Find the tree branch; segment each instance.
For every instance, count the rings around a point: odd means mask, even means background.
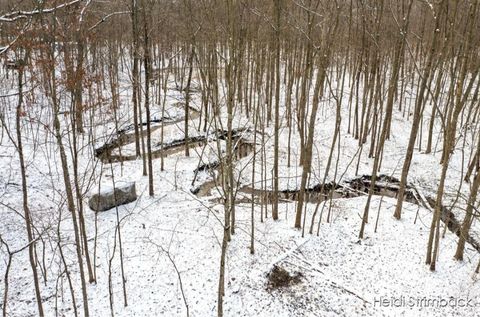
[[[38,9],[30,11],[16,11],[5,14],[2,16],[0,16],[0,22],[9,22],[9,23],[13,22],[30,17],[41,14],[49,14],[55,12],[55,11],[60,9],[65,8],[78,3],[85,0],[74,0],[69,2],[56,6],[52,8],[44,9]]]

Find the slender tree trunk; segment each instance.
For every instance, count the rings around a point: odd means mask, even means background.
[[[451,111],[451,118],[446,128],[444,143],[444,149],[442,157],[442,170],[435,205],[434,213],[432,220],[427,248],[426,264],[430,264],[430,270],[434,271],[436,267],[436,261],[439,250],[440,228],[440,221],[442,209],[442,203],[447,171],[452,152],[455,146],[456,128],[458,123],[458,119],[466,103],[467,97],[469,95],[477,75],[478,71],[470,78],[470,82],[465,92],[463,92],[464,83],[467,75],[467,66],[469,62],[468,56],[471,52],[471,45],[476,15],[477,1],[470,8],[469,17],[470,25],[468,35],[465,39],[464,49],[459,78],[457,82],[456,91],[455,105]]]
[[[410,0],[407,16],[403,19],[404,23],[400,30],[401,37],[397,41],[394,60],[393,61],[392,75],[391,75],[387,98],[386,112],[379,141],[376,149],[372,171],[370,187],[369,188],[367,200],[364,210],[361,227],[359,234],[359,238],[363,239],[364,235],[365,226],[368,221],[368,217],[372,195],[373,195],[382,152],[384,147],[385,141],[389,134],[392,114],[393,110],[394,96],[397,87],[400,68],[400,62],[403,57],[404,48],[410,13],[413,0]]]
[[[144,58],[145,80],[145,103],[147,130],[147,152],[149,188],[149,196],[154,196],[153,171],[152,155],[151,138],[151,125],[150,102],[150,92],[151,70],[151,51],[149,23],[150,15],[147,15],[146,0],[143,0],[144,35]]]
[[[281,4],[281,0],[276,0],[275,5],[276,33],[276,73],[275,104],[274,127],[274,152],[273,173],[273,177],[272,218],[277,221],[278,217],[278,174],[279,152],[279,146],[280,120],[279,116],[280,100],[280,60],[281,56],[280,51],[280,28]]]
[[[185,156],[189,157],[190,156],[189,152],[188,131],[190,104],[190,91],[192,78],[193,66],[194,57],[195,53],[195,49],[193,43],[192,44],[191,51],[189,59],[189,70],[188,75],[187,84],[185,88],[185,118],[184,122],[185,144]]]
[[[412,125],[406,155],[404,161],[398,193],[397,202],[394,214],[395,218],[400,219],[402,210],[405,192],[409,170],[412,158],[421,118],[422,118],[422,112],[424,103],[425,93],[427,89],[427,84],[432,72],[433,62],[437,50],[438,42],[438,36],[439,32],[435,31],[439,28],[440,16],[446,2],[445,0],[441,0],[438,6],[437,16],[435,20],[435,26],[433,30],[433,37],[428,60],[422,75],[422,80],[417,94]]]
[[[73,195],[73,191],[71,185],[70,175],[68,169],[68,163],[62,139],[60,123],[58,116],[59,112],[59,102],[57,98],[56,87],[55,71],[54,67],[51,71],[50,86],[53,110],[54,128],[57,144],[59,148],[59,154],[60,156],[67,198],[67,205],[68,209],[71,214],[74,231],[76,252],[80,275],[83,299],[84,315],[88,317],[89,315],[87,290],[86,286],[83,259],[81,249],[80,229],[78,223]],[[52,50],[50,57],[54,61]]]
[[[138,0],[132,0],[132,27],[133,49],[133,58],[132,81],[132,91],[133,113],[134,124],[135,142],[135,152],[137,157],[141,156],[140,139],[139,118],[138,120],[139,112],[138,114],[139,102],[138,98],[139,92],[139,41],[138,18]]]
[[[463,260],[465,243],[468,236],[469,232],[473,219],[473,213],[477,197],[478,192],[480,187],[480,171],[477,171],[472,184],[469,197],[465,215],[461,229],[458,243],[455,255],[455,259],[462,261]]]
[[[29,246],[28,245],[29,259],[33,276],[36,300],[37,302],[38,314],[43,317],[44,313],[37,270],[35,259],[35,245],[32,228],[32,220],[28,203],[28,192],[26,170],[24,158],[22,138],[20,118],[22,114],[23,100],[23,65],[20,65],[18,72],[18,90],[19,94],[18,103],[16,111],[16,123],[17,143],[17,147],[19,158],[22,183],[22,195],[24,215]]]
[[[311,115],[308,127],[307,143],[305,149],[302,174],[295,220],[295,228],[300,228],[302,223],[302,214],[304,199],[307,183],[308,176],[310,175],[311,169],[311,162],[313,142],[316,122],[316,118],[321,95],[323,95],[324,85],[326,74],[330,61],[331,47],[338,24],[340,10],[337,8],[336,18],[333,26],[331,26],[327,35],[326,42],[324,49],[323,56],[321,54],[313,97]]]

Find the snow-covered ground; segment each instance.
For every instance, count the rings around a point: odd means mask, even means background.
[[[317,236],[317,221],[313,236],[293,229],[295,202],[280,204],[280,220],[260,222],[260,205],[255,208],[255,255],[250,254],[250,205],[237,205],[237,229],[228,248],[226,275],[225,316],[453,316],[480,316],[480,276],[473,274],[480,255],[467,244],[464,262],[453,260],[457,237],[448,231],[442,240],[436,273],[430,271],[424,263],[431,215],[429,211],[406,203],[402,220],[398,221],[392,217],[395,201],[390,199],[374,197],[364,240],[357,239],[366,198],[342,199],[332,201],[332,223],[326,223],[326,210]],[[189,192],[202,148],[193,148],[191,158],[179,153],[165,158],[165,171],[160,171],[160,160],[153,161],[155,197],[148,197],[148,180],[142,173],[142,160],[103,165],[93,154],[92,139],[96,147],[108,140],[114,130],[114,120],[104,121],[111,113],[95,116],[92,138],[80,136],[80,179],[84,184],[84,206],[91,256],[96,245],[95,259],[97,284],[87,285],[91,316],[110,315],[108,275],[110,259],[113,253],[117,217],[115,209],[100,213],[97,219],[98,237],[95,243],[95,216],[86,203],[90,192],[98,190],[98,184],[111,185],[112,179],[137,182],[138,201],[118,208],[121,226],[128,306],[124,308],[118,244],[112,262],[112,287],[115,316],[185,316],[188,310],[191,316],[215,316],[216,311],[223,214],[223,206],[206,197],[199,198]],[[35,225],[45,244],[37,243],[37,255],[42,276],[42,293],[47,316],[73,315],[70,293],[58,253],[56,227],[61,217],[62,242],[73,281],[77,303],[80,308],[81,296],[70,218],[66,209],[62,173],[49,119],[48,100],[40,100],[36,102],[44,108],[31,106],[27,117],[22,118],[28,176],[29,202]],[[26,245],[25,227],[22,217],[21,182],[17,152],[3,131],[0,146],[0,233],[13,251]],[[29,316],[37,314],[27,250],[14,256],[9,279],[8,312],[13,316]],[[333,103],[325,102],[317,119],[312,184],[322,180],[332,136],[335,116]],[[395,110],[391,139],[386,144],[381,173],[399,176],[407,143],[410,123]],[[439,180],[440,152],[426,154],[415,152],[411,167],[409,180],[429,195],[434,195]],[[338,164],[337,180],[355,178],[357,141],[347,133],[348,109],[344,106],[339,156],[334,152],[333,162]],[[301,169],[298,165],[298,135],[292,135],[292,166],[286,167],[288,129],[282,125],[280,170],[282,188],[299,188]],[[459,188],[463,195],[468,194],[468,185],[460,182],[470,152],[462,153],[462,140],[454,153],[448,175],[445,203],[451,202]],[[301,282],[288,288],[271,290],[267,288],[267,274],[276,264],[292,273],[301,272]],[[121,95],[120,128],[131,123],[129,84],[126,80]],[[15,137],[14,120],[15,96],[3,101],[9,132]],[[272,126],[266,129],[267,176],[270,180],[273,161]],[[251,184],[250,155],[236,164],[243,184]],[[373,160],[368,158],[369,141],[361,153],[358,174],[371,174]],[[184,113],[172,105],[180,99],[178,91],[171,90],[167,107],[169,117],[182,117]],[[7,254],[3,245],[0,252],[0,293],[3,299]],[[168,126],[165,142],[183,136],[182,123]],[[235,127],[248,127],[248,120],[238,110]],[[476,138],[465,131],[466,152],[471,150]],[[205,158],[213,162],[215,147],[210,144]],[[308,224],[315,205],[307,204]],[[200,110],[199,96],[194,96],[192,106]],[[191,135],[196,135],[197,119],[191,122]],[[477,220],[471,229],[479,235],[480,226]],[[209,176],[202,172],[197,183],[207,180]],[[162,108],[154,106],[153,112],[158,116]],[[460,207],[453,211],[463,220]],[[133,145],[126,145],[126,151],[134,150]],[[378,231],[374,231],[378,211]],[[326,181],[334,180],[332,171]],[[257,168],[257,180],[262,176]],[[461,198],[458,206],[466,204]]]

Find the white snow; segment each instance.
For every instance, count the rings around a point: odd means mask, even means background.
[[[313,235],[293,229],[295,203],[280,203],[280,220],[274,222],[269,215],[265,222],[260,222],[260,205],[255,208],[255,255],[250,255],[250,205],[237,205],[237,232],[228,247],[226,277],[225,316],[478,316],[480,311],[480,278],[474,271],[480,257],[468,244],[464,262],[453,260],[457,237],[448,231],[442,240],[436,273],[424,265],[431,212],[407,202],[400,222],[392,217],[395,200],[374,197],[364,240],[357,239],[366,198],[342,199],[332,201],[332,222],[326,223],[329,202],[325,206],[318,236],[316,222]],[[80,152],[79,173],[83,193],[95,192],[112,184],[112,168],[116,183],[136,181],[139,200],[119,208],[128,301],[128,307],[123,307],[118,245],[111,265],[115,316],[186,316],[181,283],[191,316],[216,316],[216,310],[223,214],[223,207],[209,197],[198,198],[191,194],[192,181],[202,148],[193,148],[191,158],[180,152],[165,159],[165,171],[160,171],[160,159],[153,162],[155,197],[148,197],[148,178],[142,175],[142,160],[105,165],[93,157],[93,145],[102,145],[114,131],[113,113],[98,110],[93,121],[91,140],[87,134],[78,138]],[[58,253],[56,226],[60,225],[64,250],[74,286],[77,305],[82,313],[80,283],[70,216],[66,210],[62,172],[50,121],[49,102],[40,94],[36,102],[43,107],[31,106],[22,120],[26,161],[28,172],[29,203],[35,225],[45,244],[37,242],[37,253],[42,282],[41,289],[47,316],[73,315],[69,288]],[[16,149],[3,133],[0,144],[0,233],[13,251],[26,245],[25,226],[22,218],[21,181]],[[113,249],[117,217],[114,210],[95,215],[87,206],[85,194],[84,204],[90,251],[93,258],[95,227],[98,231],[95,264],[98,283],[87,286],[91,316],[109,316],[108,266]],[[14,256],[9,281],[8,311],[14,316],[29,316],[37,314],[27,250]],[[461,221],[469,185],[459,182],[477,137],[469,131],[462,131],[464,136],[454,152],[447,177],[445,204],[452,203],[458,190],[463,195],[454,211]],[[332,137],[335,116],[333,103],[324,100],[316,124],[316,138],[311,185],[322,181]],[[408,139],[410,123],[395,109],[391,138],[386,144],[382,168],[384,174],[399,176]],[[415,151],[408,180],[419,187],[425,195],[435,195],[439,177],[441,142],[432,155]],[[334,180],[333,170],[338,162],[336,181],[354,178],[357,161],[357,141],[347,132],[348,108],[344,105],[339,155],[334,151],[331,171],[326,181]],[[288,128],[283,123],[281,133],[280,163],[281,189],[298,189],[300,182],[298,135],[293,127],[291,167],[287,166]],[[276,263],[291,272],[302,272],[302,283],[286,289],[266,290],[266,275]],[[120,128],[132,123],[128,78],[123,78],[121,90]],[[266,130],[267,188],[271,188],[271,170],[273,163],[273,123]],[[14,137],[14,115],[16,95],[1,99],[9,130]],[[236,164],[236,172],[243,184],[250,184],[252,156],[248,156]],[[172,105],[182,98],[172,89],[167,101],[168,117],[181,118],[185,113]],[[361,153],[358,174],[370,174],[373,161],[368,158],[369,141]],[[0,293],[3,299],[7,253],[2,245],[0,252]],[[168,126],[164,142],[184,136],[182,124]],[[202,160],[212,163],[218,156],[215,143],[209,143]],[[458,300],[471,299],[475,306],[463,307],[449,303],[446,307],[436,307],[452,298]],[[237,109],[235,127],[251,126],[251,122]],[[307,230],[315,206],[307,203]],[[192,102],[195,109],[201,109],[200,97],[194,94]],[[195,186],[209,179],[207,173],[200,173]],[[199,123],[197,118],[190,123],[191,136]],[[122,155],[135,149],[131,144],[122,148]],[[152,112],[158,117],[162,107],[155,105]],[[478,235],[480,226],[475,220],[472,231]],[[260,171],[258,164],[255,187],[259,187]],[[66,132],[69,118],[65,116],[62,123]],[[378,231],[373,232],[378,211]],[[260,160],[260,146],[257,147],[257,165]],[[1,91],[16,92],[3,86]],[[424,128],[429,126],[426,112]],[[435,127],[435,141],[440,128]]]

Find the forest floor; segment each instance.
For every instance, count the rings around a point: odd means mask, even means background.
[[[480,276],[473,274],[480,255],[467,244],[464,262],[453,260],[458,236],[447,230],[442,242],[436,271],[432,273],[424,263],[432,212],[406,202],[400,222],[392,217],[396,200],[374,196],[365,238],[357,239],[366,198],[335,199],[332,203],[331,221],[327,224],[325,210],[317,236],[318,216],[313,235],[294,229],[295,202],[284,202],[279,205],[280,219],[274,222],[270,216],[260,223],[260,206],[255,206],[255,254],[250,254],[251,220],[251,204],[239,204],[236,208],[236,231],[228,248],[226,267],[225,316],[480,316]],[[97,214],[98,235],[95,243],[95,213],[88,208],[86,195],[84,202],[90,250],[97,244],[95,262],[97,283],[87,287],[92,317],[110,315],[108,275],[110,260],[113,254],[111,272],[115,316],[185,316],[188,308],[190,316],[215,316],[216,312],[221,239],[223,234],[223,206],[208,197],[198,197],[191,193],[194,172],[202,152],[202,146],[193,148],[188,158],[181,151],[165,158],[165,171],[160,171],[160,159],[153,161],[155,197],[148,197],[148,178],[142,175],[142,159],[109,165],[94,157],[92,149],[105,143],[114,130],[114,121],[104,124],[100,115],[92,139],[84,135],[79,140],[81,151],[79,162],[82,180],[95,179],[88,190],[92,192],[118,181],[136,181],[139,199],[135,202]],[[44,271],[42,278],[42,293],[47,316],[73,315],[70,293],[65,278],[56,278],[64,272],[58,256],[56,226],[60,218],[64,248],[76,291],[77,306],[82,302],[69,215],[66,210],[59,216],[65,202],[60,164],[48,122],[48,111],[39,106],[23,119],[29,190],[29,201],[35,224],[46,243],[37,247]],[[16,149],[4,134],[0,143],[0,233],[13,251],[26,245],[25,228],[22,218],[21,183]],[[30,316],[36,313],[32,280],[27,251],[14,255],[10,275],[8,308],[13,316]],[[339,155],[334,151],[333,162],[338,164],[337,183],[341,174],[345,180],[371,172],[373,160],[368,158],[368,143],[364,146],[356,173],[358,142],[347,132],[348,108],[344,107]],[[476,137],[465,131],[463,142],[453,154],[449,170],[444,204],[448,206],[460,192],[459,207],[453,210],[459,220],[463,220],[463,208],[469,185],[460,181]],[[335,116],[334,107],[324,106],[318,115],[311,186],[322,180],[331,143]],[[408,181],[422,190],[425,195],[434,195],[439,179],[441,147],[437,147],[432,155],[415,151]],[[410,124],[397,110],[392,125],[392,136],[386,145],[381,173],[398,177],[401,171]],[[292,165],[286,167],[288,129],[284,125],[281,134],[280,163],[281,189],[298,189],[302,170],[298,165],[298,138],[295,132],[292,138]],[[292,275],[298,274],[297,283],[273,289],[268,284],[268,274],[275,267],[283,268]],[[118,244],[114,249],[117,211],[120,218],[128,307],[124,307]],[[236,163],[237,174],[242,184],[251,184],[251,154]],[[180,118],[185,114],[174,105],[183,97],[172,88],[167,101],[167,115],[172,118]],[[120,128],[131,123],[131,113],[128,109],[130,95],[126,92],[121,94]],[[164,143],[183,136],[182,121],[166,128]],[[270,173],[273,160],[273,137],[261,140],[266,146],[266,170]],[[0,293],[3,299],[6,253],[2,246],[0,266]],[[215,145],[209,143],[202,158],[213,162],[218,156]],[[249,120],[237,112],[235,127],[248,127]],[[190,122],[190,135],[200,135],[195,130],[199,123],[198,117]],[[210,180],[210,174],[199,173],[197,184]],[[11,109],[9,129],[14,136],[14,108]],[[480,223],[476,220],[471,231],[480,238]],[[307,203],[307,227],[315,206]],[[194,95],[192,106],[200,110],[199,97]],[[160,117],[160,107],[153,108],[153,117]],[[127,153],[133,149],[131,143],[123,149]],[[266,136],[272,135],[272,127],[268,127]],[[333,181],[332,171],[326,181]],[[378,229],[374,231],[378,213]],[[256,179],[261,179],[258,168]]]

